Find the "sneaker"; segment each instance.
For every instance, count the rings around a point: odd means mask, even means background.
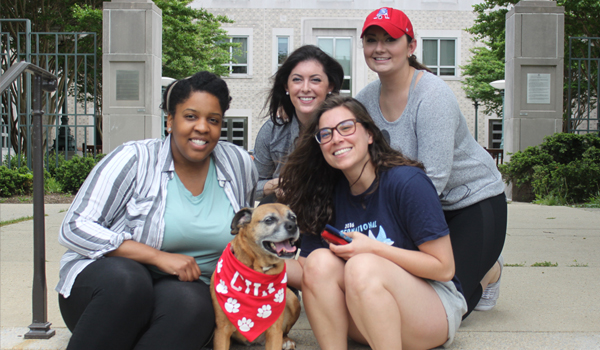
[[[488,311],[495,307],[496,304],[499,297],[500,286],[502,271],[504,263],[503,257],[500,255],[498,262],[500,266],[500,276],[497,282],[488,284],[485,290],[483,291],[482,296],[475,308],[475,310],[480,311]]]

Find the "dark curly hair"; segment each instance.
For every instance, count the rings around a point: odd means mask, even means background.
[[[218,99],[223,114],[228,110],[232,99],[230,95],[228,87],[225,81],[216,74],[206,71],[202,71],[195,74],[190,77],[172,82],[163,93],[163,102],[160,107],[168,115],[175,115],[176,106],[189,98],[192,92],[206,92],[211,94]]]
[[[277,199],[291,208],[297,216],[300,229],[303,233],[319,234],[327,223],[331,222],[334,210],[333,205],[334,189],[337,182],[344,176],[341,170],[331,167],[326,161],[314,136],[319,129],[319,121],[324,112],[340,107],[346,108],[350,111],[373,138],[373,143],[368,146],[370,161],[373,163],[376,177],[373,189],[377,188],[381,172],[397,166],[414,166],[424,169],[421,163],[408,159],[399,151],[395,150],[388,144],[381,131],[376,125],[364,106],[352,97],[332,96],[325,101],[318,110],[314,119],[301,135],[296,148],[290,155],[280,175],[279,187],[282,191],[282,196]]]
[[[328,78],[329,82],[333,87],[332,93],[338,94],[342,85],[344,74],[342,66],[334,59],[315,45],[305,45],[300,47],[291,53],[278,70],[273,77],[273,84],[266,101],[264,108],[268,110],[268,115],[275,125],[281,125],[281,120],[277,118],[279,106],[282,106],[287,116],[292,117],[295,113],[295,108],[286,92],[285,88],[292,70],[301,62],[313,60],[319,62],[323,67],[323,69]]]

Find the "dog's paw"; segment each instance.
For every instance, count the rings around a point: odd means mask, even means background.
[[[284,337],[283,340],[282,346],[282,350],[292,350],[296,349],[296,346],[295,341],[287,337]]]

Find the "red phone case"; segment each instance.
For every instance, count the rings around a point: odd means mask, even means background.
[[[324,231],[323,231],[321,235],[324,240],[330,243],[337,245],[343,245],[348,244],[348,242],[342,238],[326,230]]]

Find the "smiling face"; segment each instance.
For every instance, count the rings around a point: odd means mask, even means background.
[[[331,141],[324,144],[320,145],[323,155],[328,164],[334,168],[341,170],[350,181],[357,179],[363,168],[366,162],[370,161],[370,155],[368,149],[369,144],[373,144],[373,139],[361,123],[356,123],[356,131],[351,135],[345,136],[341,136],[338,131],[334,129]],[[351,111],[345,107],[341,106],[327,111],[322,114],[319,123],[319,129],[326,128],[334,128],[341,122],[345,120],[355,120],[356,118]]]
[[[368,28],[363,37],[363,50],[365,59],[370,69],[379,74],[383,74],[409,68],[408,56],[413,54],[416,48],[416,40],[412,40],[409,44],[406,34],[396,40],[390,36],[383,28],[376,26],[372,26]]]
[[[175,115],[168,115],[167,125],[171,130],[171,148],[175,164],[184,166],[201,167],[208,164],[209,157],[219,140],[221,133],[221,128],[223,117],[219,101],[214,95],[206,92],[193,91],[188,99],[177,105]]]
[[[295,109],[296,115],[302,124],[307,124],[316,110],[326,98],[328,93],[334,89],[330,83],[322,65],[317,60],[309,60],[298,63],[290,73],[286,86],[286,90],[289,94],[290,99]]]

